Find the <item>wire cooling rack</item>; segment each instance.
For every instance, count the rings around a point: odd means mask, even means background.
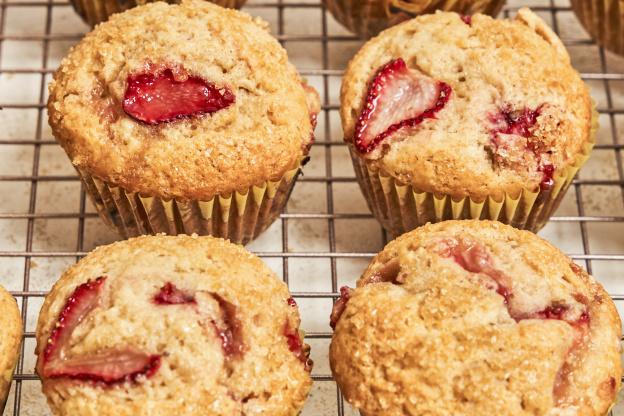
[[[50,415],[34,371],[34,329],[43,298],[64,269],[97,246],[118,240],[96,216],[63,152],[54,141],[48,127],[45,106],[48,82],[63,56],[89,30],[65,0],[32,1],[22,0],[0,0],[0,117],[0,283],[17,298],[25,324],[23,345],[4,415]],[[329,312],[341,285],[352,285],[374,255],[391,239],[371,216],[358,189],[342,135],[338,113],[341,76],[348,61],[363,43],[346,31],[323,10],[318,0],[284,1],[266,3],[250,0],[244,10],[268,20],[272,32],[287,49],[291,60],[321,95],[322,107],[311,161],[306,167],[280,220],[249,247],[287,282],[301,309],[302,323],[316,364],[313,373],[315,384],[302,415],[355,415],[359,414],[344,402],[330,373],[327,354],[330,337]],[[601,129],[592,155],[550,223],[539,233],[596,276],[615,300],[619,310],[624,312],[624,177],[622,154],[624,143],[624,60],[593,44],[578,23],[567,0],[509,0],[501,15],[512,17],[519,6],[531,6],[553,27],[567,46],[575,66],[599,103]],[[624,416],[624,405],[617,405],[611,413]]]

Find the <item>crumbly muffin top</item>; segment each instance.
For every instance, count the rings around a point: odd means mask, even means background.
[[[289,62],[285,51],[266,29],[266,23],[239,11],[223,8],[204,1],[194,0],[178,5],[169,5],[162,2],[141,6],[113,16],[109,21],[99,25],[71,50],[54,75],[48,103],[49,121],[55,136],[76,166],[125,189],[166,199],[170,198],[207,200],[218,194],[224,194],[281,178],[300,156],[305,156],[311,143],[312,127],[306,97],[311,99],[310,105],[318,104],[318,97],[305,92],[297,72]],[[144,93],[156,95],[171,83],[185,83],[195,93],[206,85],[211,87],[212,98],[219,99],[215,109],[205,108],[198,113],[190,110],[202,104],[195,95],[179,93],[175,101],[169,98],[165,90],[163,105],[181,109],[182,115],[175,113],[152,119],[133,113],[132,101],[144,95],[144,101],[151,100]],[[155,80],[165,83],[155,92],[146,87]],[[157,108],[147,112],[149,117],[162,111]]]
[[[343,288],[344,295],[334,308],[335,331],[330,346],[330,362],[333,374],[347,401],[368,415],[395,416],[409,414],[451,415],[586,415],[603,416],[615,399],[622,373],[620,357],[620,320],[612,300],[596,281],[551,244],[528,232],[495,222],[471,220],[444,222],[419,228],[398,238],[377,255],[358,281],[356,290]]]
[[[0,406],[2,403],[3,394],[8,392],[8,385],[6,392],[2,392],[3,383],[9,375],[4,373],[11,369],[19,352],[19,347],[21,343],[22,327],[22,322],[20,313],[15,298],[0,285],[0,322],[2,322],[2,331],[0,331]]]
[[[54,413],[60,415],[290,415],[300,412],[312,383],[298,340],[299,314],[285,284],[259,259],[242,247],[211,237],[184,236],[172,237],[160,235],[140,237],[100,247],[65,272],[46,298],[41,311],[36,331],[37,372],[42,378],[43,390]]]
[[[524,7],[513,20],[499,20],[479,14],[468,17],[449,12],[421,16],[387,30],[365,44],[347,67],[341,90],[341,114],[346,142],[354,145],[369,167],[413,186],[416,190],[479,199],[493,195],[498,201],[506,192],[516,199],[522,189],[534,190],[573,163],[590,135],[591,108],[588,90],[570,63],[569,57],[562,43],[544,21]],[[407,69],[398,68],[397,60],[402,60]]]

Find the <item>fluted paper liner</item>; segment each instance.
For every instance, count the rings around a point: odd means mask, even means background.
[[[595,42],[605,48],[621,55],[624,55],[624,0],[571,0],[571,5],[574,12],[579,20]]]
[[[157,0],[70,0],[75,10],[83,19],[87,23],[92,26],[105,21],[113,14],[122,12],[128,9],[149,3]],[[210,0],[210,1],[223,7],[239,9],[244,5],[246,0]],[[170,4],[180,4],[182,0],[165,0]]]
[[[88,195],[94,204],[100,216],[110,227],[124,238],[128,238],[147,234],[165,233],[169,235],[186,234],[210,235],[227,239],[238,244],[246,244],[258,236],[277,219],[287,201],[301,168],[302,156],[297,160],[292,168],[278,182],[266,181],[259,186],[253,186],[242,192],[235,192],[225,195],[218,195],[207,201],[190,201],[164,200],[160,198],[144,196],[106,182],[84,170],[76,169]]]
[[[455,12],[470,15],[476,13],[481,13],[496,16],[504,4],[504,0],[430,0],[426,1],[418,0],[323,0],[323,5],[339,23],[362,39],[369,39],[377,35],[383,30],[419,15],[434,13],[438,10]]]
[[[13,377],[14,371],[18,362],[19,354],[17,354],[14,359],[13,364],[2,373],[2,378],[0,378],[0,415],[3,414],[7,400],[10,389],[10,387]],[[18,348],[19,351],[19,345]]]
[[[349,145],[352,160],[357,180],[371,211],[384,228],[395,235],[399,235],[430,222],[439,222],[444,220],[483,219],[499,221],[518,228],[536,232],[543,227],[558,207],[575,175],[587,160],[595,143],[595,134],[598,129],[598,114],[595,109],[596,103],[592,98],[592,114],[590,136],[572,165],[563,169],[561,176],[555,175],[553,179],[555,183],[552,188],[535,190],[524,189],[517,199],[507,194],[499,202],[490,196],[481,202],[468,197],[455,199],[449,195],[424,192],[409,185],[402,184],[394,178],[368,167],[365,160],[359,157],[353,146]]]

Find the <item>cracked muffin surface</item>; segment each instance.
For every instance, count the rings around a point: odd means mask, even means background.
[[[346,400],[366,416],[385,416],[427,414],[566,415],[604,415],[614,402],[622,374],[620,320],[612,300],[596,280],[549,243],[532,234],[496,222],[472,221],[448,221],[418,228],[390,243],[374,259],[358,281],[356,289],[342,288],[342,298],[335,304],[331,319],[335,330],[330,347],[330,363],[333,374]]]
[[[65,272],[46,298],[41,311],[36,331],[37,372],[42,379],[43,391],[55,415],[293,415],[299,412],[311,387],[309,350],[300,337],[298,309],[285,284],[259,259],[243,248],[221,239],[192,236],[170,237],[160,235],[127,240],[98,248]]]

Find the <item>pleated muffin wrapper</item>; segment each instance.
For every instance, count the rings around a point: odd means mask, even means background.
[[[105,181],[84,170],[76,169],[86,191],[104,222],[121,236],[127,238],[150,234],[165,233],[169,235],[188,234],[209,235],[226,239],[237,244],[247,244],[268,228],[279,216],[288,199],[301,168],[305,156],[300,156],[290,170],[278,181],[266,181],[259,186],[253,186],[242,192],[218,195],[207,201],[190,200],[192,201],[165,200],[157,197],[143,196]]]
[[[471,15],[475,13],[482,13],[494,16],[501,10],[505,0],[376,0],[323,0],[323,5],[339,23],[362,39],[369,39],[377,35],[383,30],[390,27],[423,14],[435,13],[436,10],[451,11],[467,15]]]
[[[595,42],[609,50],[618,54],[624,55],[624,0],[571,0],[571,5],[576,16]]]
[[[597,103],[592,98],[592,111],[590,136],[572,165],[564,168],[560,175],[554,175],[554,187],[535,190],[524,189],[517,198],[507,194],[500,200],[487,196],[484,201],[475,200],[469,197],[455,198],[450,195],[425,192],[410,185],[403,184],[394,178],[368,166],[365,160],[360,157],[351,143],[349,147],[357,181],[373,214],[385,229],[397,236],[414,229],[429,222],[433,223],[447,220],[480,219],[499,221],[517,228],[537,232],[546,224],[561,202],[574,177],[589,157],[595,143],[595,135],[598,128],[598,114],[595,109]]]
[[[6,369],[2,372],[0,380],[0,415],[3,414],[6,404],[8,397],[13,376],[19,357],[19,352],[15,357],[11,365]],[[20,351],[20,346],[19,344],[17,350]]]
[[[122,12],[128,9],[149,3],[157,0],[70,0],[75,10],[83,19],[87,23],[92,26],[105,21],[113,14]],[[246,0],[210,0],[211,2],[223,7],[239,9],[245,4]],[[183,0],[163,0],[170,4],[180,4]]]

